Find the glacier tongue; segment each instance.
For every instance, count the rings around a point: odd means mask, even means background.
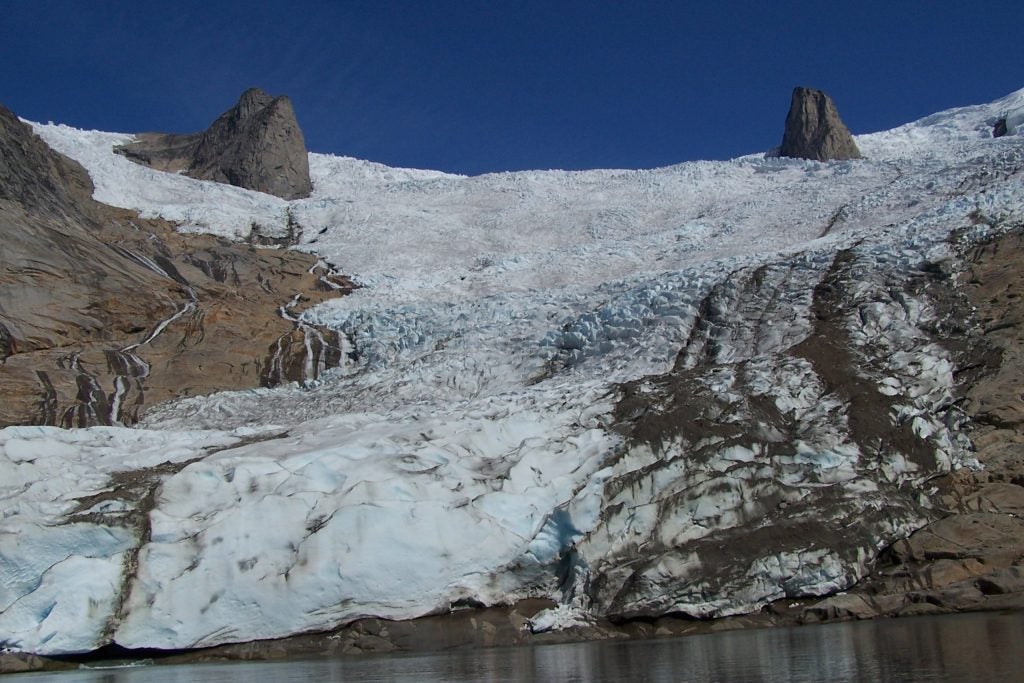
[[[251,430],[233,433],[184,431],[163,433],[112,427],[66,430],[54,427],[10,427],[0,431],[0,500],[5,501],[0,525],[0,643],[6,648],[43,653],[84,652],[111,641],[113,627],[121,613],[138,549],[146,540],[152,493],[162,476],[207,453],[243,442]]]
[[[351,361],[305,384],[190,398],[150,409],[139,429],[101,428],[70,431],[23,427],[0,430],[0,647],[48,654],[85,651],[113,642],[129,647],[189,648],[330,629],[363,616],[408,619],[465,604],[507,604],[528,596],[553,598],[560,607],[535,619],[534,629],[672,612],[704,617],[752,611],[774,599],[841,591],[863,576],[880,549],[935,516],[927,481],[972,462],[955,400],[957,355],[945,344],[956,318],[968,319],[951,276],[961,245],[1024,218],[1021,138],[982,139],[987,118],[1024,99],[1018,92],[1002,102],[935,115],[933,120],[857,139],[868,160],[833,164],[750,157],[646,171],[534,172],[465,178],[311,154],[314,196],[294,203],[145,169],[110,153],[125,136],[37,125],[49,143],[87,166],[100,199],[238,238],[256,223],[271,234],[292,218],[302,226],[302,244],[369,286],[303,313],[302,322],[337,330]]]
[[[536,403],[519,397],[491,400],[474,411],[434,411],[429,415],[360,413],[311,421],[294,428],[283,438],[225,452],[190,465],[163,483],[151,516],[151,539],[139,556],[139,570],[115,640],[126,647],[195,647],[331,627],[364,616],[407,618],[448,609],[463,599],[499,604],[511,594],[543,589],[559,549],[538,550],[537,540],[553,510],[571,503],[578,487],[599,470],[616,441],[596,420],[576,421],[583,406],[598,406],[598,412],[610,411],[611,403],[592,393],[566,393]]]

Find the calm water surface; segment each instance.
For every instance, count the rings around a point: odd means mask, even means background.
[[[298,681],[409,682],[418,683],[488,681],[719,681],[723,682],[848,681],[1024,681],[1024,613],[1004,614],[988,613],[744,631],[663,640],[602,642],[529,647],[463,650],[448,653],[260,663],[159,666],[6,676],[3,683],[86,683],[184,683],[194,681],[225,683],[270,683]]]

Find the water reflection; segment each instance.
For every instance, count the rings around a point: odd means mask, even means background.
[[[666,640],[597,642],[566,645],[455,651],[450,653],[268,663],[169,666],[24,675],[5,677],[5,682],[62,683],[184,683],[201,680],[213,683],[260,683],[319,680],[365,682],[576,681],[699,681],[746,682],[915,680],[920,681],[1014,680],[1024,668],[1024,613],[964,615],[850,623],[800,628],[741,631]]]

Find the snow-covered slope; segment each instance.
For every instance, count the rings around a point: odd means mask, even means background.
[[[88,168],[101,201],[182,222],[183,229],[243,238],[253,229],[284,236],[297,223],[299,248],[314,252],[367,287],[304,313],[308,320],[342,330],[355,359],[313,384],[191,398],[152,409],[139,430],[22,428],[0,430],[0,643],[9,648],[46,653],[84,651],[112,641],[130,647],[194,647],[330,628],[362,616],[410,618],[468,603],[497,604],[531,596],[552,596],[563,606],[535,620],[536,629],[597,615],[631,616],[676,611],[707,617],[752,610],[775,598],[840,591],[862,576],[878,549],[927,522],[930,506],[925,481],[972,461],[952,406],[954,358],[937,337],[948,315],[916,281],[928,277],[925,265],[954,257],[953,232],[968,240],[1024,218],[1024,137],[990,138],[999,115],[1019,126],[1024,90],[988,105],[948,111],[890,131],[857,138],[863,161],[823,163],[755,156],[642,171],[527,172],[468,177],[386,167],[352,159],[311,154],[314,195],[293,202],[136,166],[110,150],[131,137],[37,124],[43,139]],[[838,348],[834,364],[878,396],[873,403],[837,390],[826,357]],[[866,418],[888,421],[906,440],[879,444]]]

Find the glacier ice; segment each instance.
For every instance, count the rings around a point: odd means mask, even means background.
[[[911,282],[927,264],[956,258],[950,234],[975,235],[1021,219],[1024,188],[1019,171],[981,177],[978,169],[1014,169],[1024,156],[1019,136],[994,141],[980,134],[993,114],[1024,105],[1024,90],[989,105],[953,110],[889,131],[857,137],[863,161],[824,164],[754,155],[724,162],[696,162],[646,171],[527,172],[464,177],[312,154],[313,196],[294,202],[143,168],[110,152],[130,136],[36,124],[47,143],[82,163],[94,179],[97,199],[182,223],[183,228],[243,239],[255,222],[273,234],[292,216],[303,228],[300,246],[358,278],[365,288],[304,313],[303,321],[337,329],[353,350],[350,360],[313,383],[189,398],[151,409],[138,429],[9,427],[0,433],[0,647],[49,654],[86,651],[113,641],[127,647],[189,648],[329,629],[365,615],[401,619],[446,611],[459,604],[507,604],[525,597],[551,597],[559,606],[533,620],[534,631],[588,622],[595,616],[630,617],[674,612],[706,617],[754,611],[772,599],[842,591],[864,574],[879,546],[912,532],[932,514],[920,484],[957,466],[974,466],[953,416],[954,360],[934,333],[941,315]],[[850,358],[849,382],[872,400],[835,389],[827,355],[841,346]],[[861,411],[908,436],[908,444],[880,448]],[[993,224],[971,221],[980,210]]]

